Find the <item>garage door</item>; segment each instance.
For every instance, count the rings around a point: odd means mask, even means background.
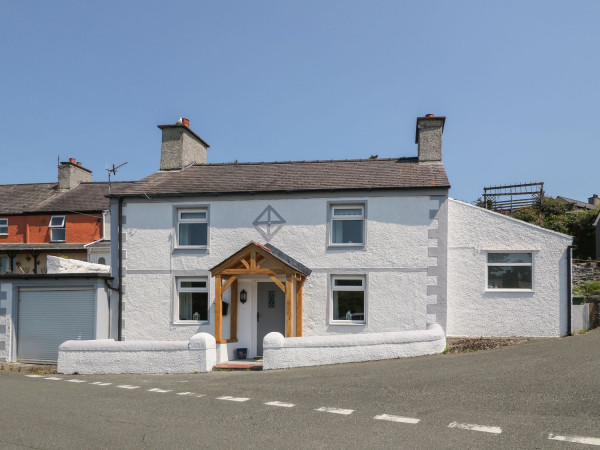
[[[21,288],[19,294],[17,340],[17,359],[22,362],[45,363],[56,363],[58,356],[58,346],[66,340],[81,339],[95,339],[95,290],[91,289],[25,289]]]

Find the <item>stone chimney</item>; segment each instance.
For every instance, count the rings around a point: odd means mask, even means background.
[[[436,117],[432,114],[428,114],[424,117],[418,117],[416,124],[416,134],[415,141],[418,145],[418,159],[419,163],[430,163],[442,161],[442,134],[446,117]]]
[[[161,125],[157,126],[162,130],[161,158],[160,171],[175,170],[179,170],[193,164],[206,164],[208,144],[189,128],[189,120],[185,118],[180,118],[175,125]]]
[[[70,158],[69,161],[61,162],[60,161],[58,182],[60,191],[64,191],[72,189],[76,187],[83,182],[92,182],[92,171],[83,167],[81,162],[77,162],[75,158]]]
[[[600,199],[597,194],[593,194],[593,196],[588,199],[588,203],[595,206],[600,206]]]

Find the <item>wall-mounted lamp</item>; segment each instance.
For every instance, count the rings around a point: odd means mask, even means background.
[[[247,292],[244,290],[243,289],[240,293],[240,302],[243,304],[245,304],[247,300]]]

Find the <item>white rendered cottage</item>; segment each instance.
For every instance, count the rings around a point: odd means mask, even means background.
[[[265,355],[265,369],[396,357],[442,352],[446,336],[560,336],[568,333],[569,257],[571,238],[447,198],[450,185],[441,161],[444,117],[429,116],[417,118],[416,135],[418,157],[391,159],[208,164],[206,160],[208,145],[190,129],[188,120],[162,126],[161,170],[111,196],[113,277],[119,290],[113,301],[111,336],[120,341],[188,341],[193,334],[204,333],[202,348],[214,349],[216,362],[234,359],[236,348],[248,348],[248,357]]]

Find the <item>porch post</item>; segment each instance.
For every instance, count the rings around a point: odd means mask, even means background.
[[[222,280],[221,275],[216,275],[215,278],[215,332],[214,330],[216,343],[220,343],[222,339]]]
[[[238,282],[237,280],[232,283],[230,287],[231,299],[230,334],[230,341],[237,341],[237,323],[238,301]]]
[[[305,280],[301,279],[296,281],[296,337],[302,337],[303,325],[303,284]]]
[[[293,315],[293,283],[291,275],[286,275],[286,288],[285,292],[286,298],[286,308],[285,306],[286,316],[285,329],[286,337],[293,337],[293,323],[292,319]]]

